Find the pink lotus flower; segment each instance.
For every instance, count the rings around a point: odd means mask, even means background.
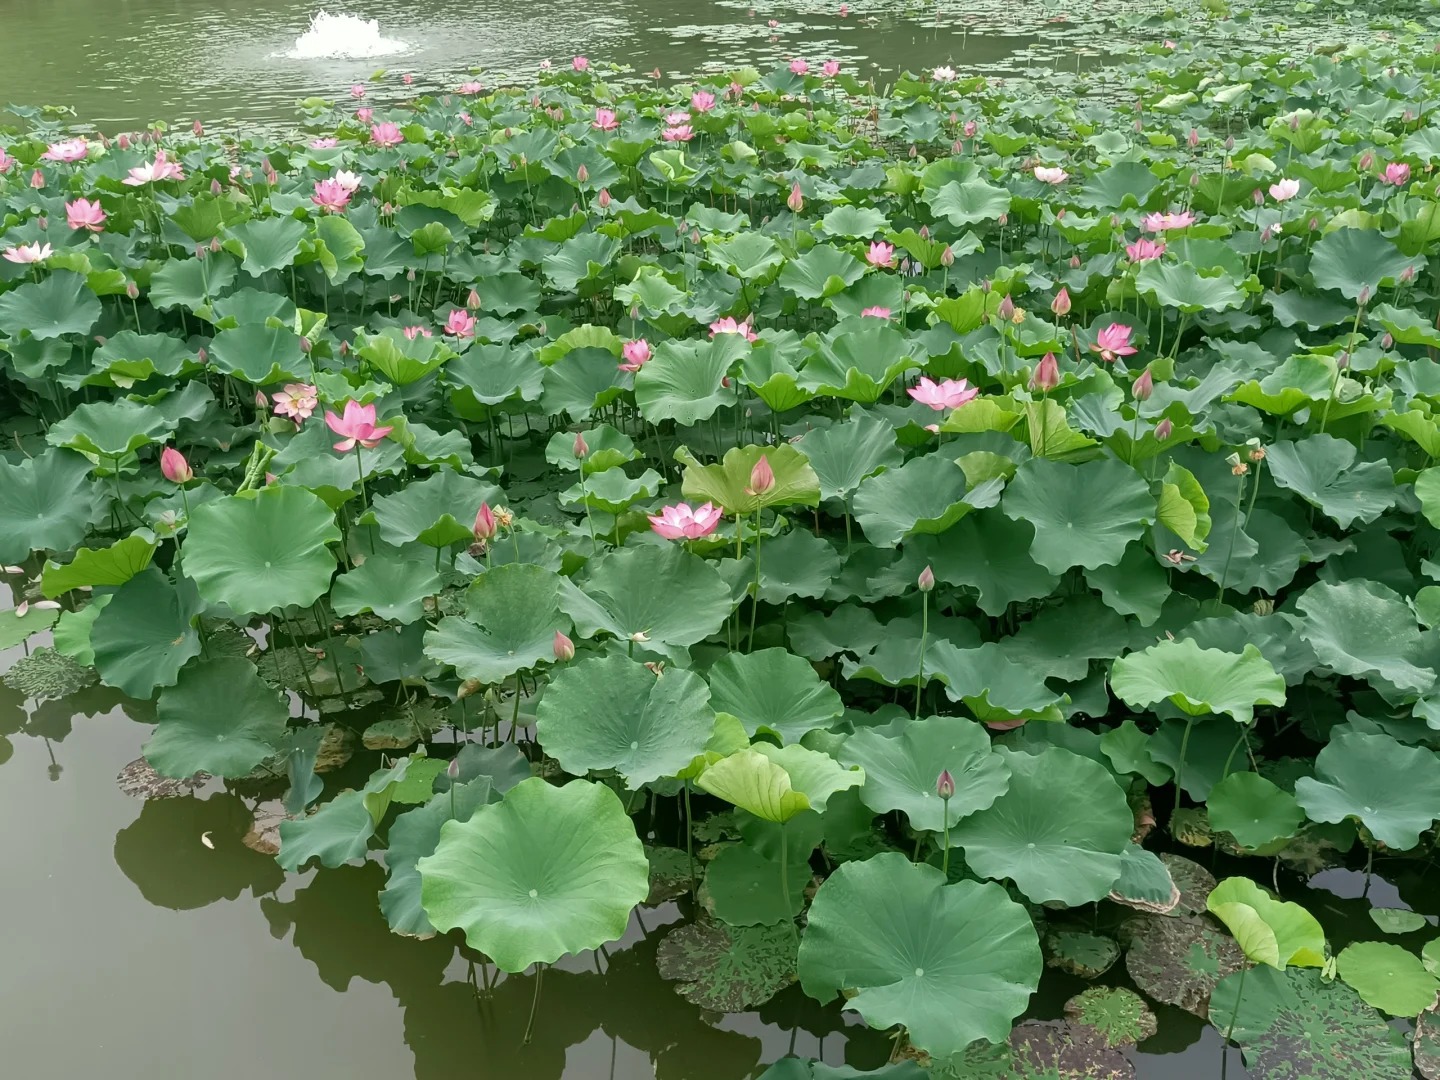
[[[691,119],[689,112],[682,110],[678,110],[667,113],[664,117],[664,123],[668,126],[676,126],[689,123]]]
[[[477,81],[467,81],[458,86],[458,94],[469,96],[477,95],[483,92],[483,84]]]
[[[953,81],[957,78],[957,73],[952,67],[946,66],[941,66],[933,69],[932,76],[935,81],[940,82],[948,82]]]
[[[828,60],[821,65],[821,75],[826,78],[832,78],[838,74],[841,68],[840,62],[834,60]]]
[[[1033,169],[1035,178],[1042,183],[1053,185],[1061,184],[1069,178],[1069,174],[1062,168],[1037,166]]]
[[[374,113],[373,109],[369,107],[363,107],[356,110],[355,116],[358,122],[366,124],[370,123],[373,117]]]
[[[325,421],[331,430],[342,437],[342,441],[334,443],[334,449],[340,452],[348,452],[358,445],[367,448],[373,448],[393,430],[393,426],[376,427],[376,409],[373,404],[361,405],[352,399],[346,403],[342,416],[326,410]]]
[[[333,137],[324,137],[311,140],[309,146],[313,149],[330,149],[338,146],[338,139]]]
[[[42,159],[50,161],[71,163],[85,159],[88,153],[88,141],[82,137],[53,143],[49,145],[46,151],[41,154]]]
[[[352,191],[336,179],[331,178],[316,182],[312,202],[326,212],[334,213],[343,212],[351,199]]]
[[[803,211],[804,203],[803,195],[800,188],[798,181],[792,183],[792,188],[786,201],[789,209],[794,213],[799,213]]]
[[[53,255],[53,250],[50,244],[35,243],[27,245],[19,245],[5,250],[2,255],[7,261],[18,264],[31,264],[43,262]]]
[[[341,170],[334,175],[333,180],[352,194],[360,188],[362,182],[360,177],[356,174],[347,170]]]
[[[1097,336],[1096,342],[1091,346],[1091,351],[1098,352],[1104,362],[1114,362],[1118,357],[1133,355],[1138,351],[1129,343],[1134,328],[1124,324],[1112,323],[1101,330]]]
[[[918,385],[907,390],[909,396],[937,411],[956,408],[964,405],[978,396],[978,388],[971,387],[965,379],[956,380],[946,379],[937,383],[923,375],[919,380]]]
[[[81,198],[65,204],[67,223],[71,229],[89,231],[95,233],[102,232],[107,216],[99,202]]]
[[[404,136],[396,124],[392,122],[382,122],[372,126],[370,136],[372,143],[378,146],[385,147],[398,145],[404,141]]]
[[[1269,192],[1272,198],[1279,202],[1287,201],[1298,194],[1300,187],[1299,181],[1294,179],[1282,179],[1269,187]]]
[[[1029,384],[1032,389],[1048,392],[1056,387],[1060,381],[1060,375],[1057,358],[1053,352],[1047,352],[1036,367],[1030,379]]]
[[[9,156],[3,147],[0,147],[0,175],[8,172],[15,164],[15,159]]]
[[[804,76],[809,70],[808,63],[802,58],[791,59],[789,69],[792,73]]]
[[[733,317],[724,317],[710,324],[711,339],[720,334],[736,334],[744,336],[750,342],[757,340],[758,335],[753,332],[748,315],[745,320],[737,322]]]
[[[364,97],[366,93],[366,87],[362,84],[353,84],[350,89],[350,96],[355,99],[360,99]]]
[[[462,338],[473,338],[476,320],[466,309],[456,308],[449,313],[444,331],[447,334]]]
[[[1405,185],[1409,181],[1411,174],[1410,166],[1403,162],[1390,162],[1385,168],[1382,178],[1383,182],[1397,187]]]
[[[757,496],[765,495],[774,490],[776,483],[775,475],[766,455],[762,454],[752,469],[748,488],[744,488],[746,495]]]
[[[714,94],[707,91],[696,91],[691,98],[691,107],[698,112],[704,113],[713,110],[716,105],[716,99]]]
[[[299,424],[310,417],[318,406],[318,391],[314,385],[290,383],[285,385],[283,390],[273,395],[275,414],[285,416]]]
[[[498,532],[497,520],[488,502],[483,502],[476,515],[472,528],[472,533],[477,541],[485,541],[494,538]]]
[[[891,318],[891,309],[880,306],[873,306],[862,309],[860,313],[862,317],[871,317],[885,319]]]
[[[1187,228],[1195,223],[1196,219],[1194,214],[1189,211],[1175,212],[1153,213],[1146,215],[1143,221],[1143,227],[1147,232],[1159,233]]]
[[[603,131],[614,131],[618,126],[617,114],[609,109],[596,107],[592,128]]]
[[[637,371],[652,358],[652,350],[645,338],[625,342],[622,347],[622,353],[623,361],[619,366],[621,370],[632,372]]]
[[[690,125],[685,124],[677,126],[665,128],[662,133],[662,140],[672,142],[676,141],[687,142],[694,138],[694,132]]]
[[[413,84],[414,76],[409,73],[402,74],[402,81],[404,85],[408,86]]]
[[[154,161],[129,170],[129,175],[121,182],[125,185],[139,187],[150,183],[168,180],[184,180],[183,170],[178,163],[168,161],[164,150],[157,150]]]
[[[402,333],[407,339],[412,341],[421,336],[428,338],[433,337],[433,333],[428,328],[418,325],[410,325],[403,328]]]
[[[649,515],[653,531],[668,540],[697,539],[714,532],[722,516],[721,509],[708,502],[692,510],[689,504],[683,502],[663,507],[660,515]]]
[[[881,241],[874,241],[870,245],[866,254],[867,262],[876,267],[883,268],[893,266],[895,248],[891,244]]]
[[[582,55],[577,55],[572,58],[572,67],[574,71],[580,72],[584,72],[588,70],[590,65],[589,59]]]
[[[1158,258],[1166,251],[1165,243],[1152,241],[1146,238],[1140,238],[1126,246],[1126,254],[1131,262],[1140,263]]]
[[[183,454],[171,447],[166,447],[162,452],[160,460],[161,470],[166,479],[178,485],[182,485],[193,479],[194,474]]]
[[[575,657],[575,646],[573,641],[561,631],[556,630],[552,644],[552,650],[557,662],[567,662]]]

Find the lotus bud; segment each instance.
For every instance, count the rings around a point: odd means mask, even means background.
[[[792,212],[797,214],[803,211],[804,202],[803,196],[797,180],[792,185],[791,190],[787,199],[787,206]]]
[[[472,532],[477,541],[488,541],[497,535],[497,526],[494,514],[487,502],[483,502],[475,517]]]
[[[1163,442],[1169,439],[1173,432],[1173,422],[1168,418],[1164,418],[1156,426],[1154,432],[1154,436],[1157,442]]]
[[[1082,265],[1080,257],[1077,255],[1072,255],[1069,261],[1069,264],[1072,269],[1078,269]]]
[[[1190,130],[1187,138],[1188,144],[1192,149],[1198,146],[1200,139],[1198,129],[1192,127]]]
[[[1381,346],[1382,350],[1388,351],[1394,347],[1394,337],[1388,332],[1381,337]]]
[[[1143,402],[1149,399],[1153,392],[1153,379],[1148,367],[1134,381],[1132,385],[1132,394],[1135,400]]]
[[[300,346],[302,353],[307,355],[311,353],[313,346],[311,340],[306,336],[302,336],[300,339]]]
[[[955,795],[955,783],[952,775],[948,769],[942,769],[936,780],[936,794],[943,800],[947,801]]]
[[[931,233],[927,226],[922,224],[919,230],[919,234],[922,239],[927,241],[931,238]]]
[[[1359,170],[1362,172],[1368,172],[1373,166],[1375,159],[1372,152],[1367,151],[1361,157],[1359,163]]]
[[[575,648],[573,641],[562,632],[557,630],[554,636],[552,647],[554,655],[557,661],[566,662],[574,658]]]
[[[607,188],[602,188],[599,193],[597,199],[597,205],[602,210],[608,209],[612,202],[612,198]]]
[[[1348,369],[1350,362],[1350,355],[1348,351],[1342,351],[1337,355],[1336,360],[1338,369],[1342,371]]]
[[[257,390],[254,397],[255,404],[258,409],[264,411],[268,409],[270,403],[268,398],[262,390]]]
[[[912,143],[909,148],[908,157],[912,159],[916,158],[918,153],[916,145]]]
[[[139,295],[138,285],[132,280],[126,282],[125,291],[125,295],[133,301],[137,299]]]
[[[963,142],[959,140],[955,140],[952,144],[951,150],[953,155],[962,155],[964,151],[964,146]]]
[[[212,237],[209,246],[210,253],[217,254],[222,250],[222,246],[218,238],[219,237]]]
[[[767,456],[762,454],[752,469],[747,493],[756,496],[767,494],[776,487],[776,479]]]
[[[472,311],[478,310],[481,306],[482,301],[480,295],[476,289],[473,288],[469,290],[466,302],[466,307]]]
[[[402,74],[402,82],[408,86],[413,84],[414,79],[413,75],[409,73]]]
[[[1264,192],[1259,188],[1257,188],[1252,191],[1252,201],[1258,206],[1263,204],[1264,200]]]
[[[223,188],[217,179],[212,179],[210,189],[212,195],[217,196],[223,192]]]
[[[407,270],[406,276],[407,282],[414,282],[416,279],[416,274],[413,268]]]
[[[941,254],[940,261],[941,265],[947,268],[953,265],[955,260],[953,249],[950,245],[946,245]]]
[[[122,150],[127,150],[131,148],[131,140],[129,134],[123,132],[116,138],[117,146]]]
[[[1319,228],[1318,217],[1312,216],[1308,222],[1308,227],[1309,231],[1315,231]]]
[[[1032,389],[1047,392],[1055,388],[1060,382],[1060,375],[1057,358],[1053,352],[1047,352],[1035,368],[1031,376],[1029,385]]]
[[[1398,280],[1403,284],[1409,284],[1414,281],[1416,274],[1415,266],[1411,265],[1405,268],[1400,274]]]
[[[1052,302],[1051,307],[1052,313],[1058,317],[1063,317],[1069,313],[1072,309],[1072,302],[1067,289],[1063,285]]]
[[[1363,308],[1367,305],[1370,298],[1370,289],[1368,284],[1361,287],[1358,297],[1358,307]]]
[[[587,167],[582,162],[577,169],[576,176],[577,181],[581,184],[587,183],[589,179],[589,175]]]
[[[1189,184],[1193,190],[1199,187],[1199,174],[1198,173],[1192,173],[1189,180]]]
[[[40,169],[36,168],[32,173],[30,183],[32,189],[42,189],[45,185],[45,179],[43,174]]]
[[[931,567],[927,564],[918,575],[917,584],[918,589],[923,593],[928,593],[934,589],[935,583],[935,578]]]
[[[207,351],[203,346],[197,350],[197,360],[202,366],[208,363],[208,355]]]
[[[208,245],[202,244],[197,244],[194,249],[194,254],[197,259],[205,259],[208,253]]]
[[[975,138],[978,132],[978,125],[976,121],[971,120],[965,122],[962,130],[965,138],[970,139]]]
[[[692,244],[699,245],[701,242],[701,236],[697,228],[693,228],[690,234],[690,240]]]
[[[446,776],[452,783],[458,780],[460,776],[460,765],[458,755],[449,761],[446,767]]]
[[[1227,154],[1233,150],[1235,146],[1235,140],[1233,134],[1225,139],[1224,148]]]
[[[1133,129],[1138,133],[1143,132],[1143,119],[1137,118],[1133,123]]]
[[[342,357],[348,356],[350,351],[350,345],[348,341],[349,340],[341,341],[340,350]]]
[[[173,483],[181,486],[193,479],[194,474],[183,454],[171,447],[166,447],[162,452],[160,462],[162,474]]]
[[[1001,213],[998,218],[998,223],[1002,228],[1008,225],[1008,213]]]

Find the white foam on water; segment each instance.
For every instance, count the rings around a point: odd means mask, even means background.
[[[377,20],[368,20],[349,14],[332,15],[321,9],[311,20],[309,28],[297,38],[292,48],[284,56],[297,59],[360,58],[384,56],[403,51],[408,47],[405,42],[381,36]]]

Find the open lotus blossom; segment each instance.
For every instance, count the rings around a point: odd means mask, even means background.
[[[285,416],[299,424],[310,417],[318,406],[318,391],[314,385],[290,383],[285,385],[283,390],[273,394],[274,410],[275,414]]]
[[[662,133],[662,140],[672,142],[676,141],[687,142],[693,140],[694,132],[690,125],[686,124],[677,126],[665,128]]]
[[[1187,228],[1196,221],[1195,215],[1189,211],[1156,213],[1147,214],[1143,220],[1143,227],[1147,232],[1158,233]]]
[[[176,449],[166,446],[161,454],[160,463],[162,474],[173,483],[182,485],[193,479],[194,474],[184,455]]]
[[[53,256],[53,250],[50,244],[35,243],[26,245],[20,245],[6,249],[3,253],[3,257],[9,262],[19,264],[31,264],[43,262]]]
[[[841,67],[840,63],[835,60],[828,60],[822,64],[820,71],[822,76],[826,78],[832,78],[839,74]]]
[[[1132,262],[1139,263],[1158,258],[1166,251],[1165,243],[1153,241],[1147,238],[1139,238],[1133,243],[1126,245],[1127,258]]]
[[[1069,174],[1062,168],[1037,166],[1033,170],[1035,178],[1039,181],[1046,184],[1057,185],[1064,182],[1069,178]]]
[[[893,266],[895,249],[893,245],[882,241],[875,241],[870,244],[866,254],[866,260],[870,265],[883,268]]]
[[[1392,162],[1386,165],[1382,178],[1383,182],[1397,187],[1405,185],[1409,181],[1411,174],[1410,166],[1403,162]]]
[[[572,69],[578,72],[584,72],[588,70],[590,65],[589,59],[582,55],[577,55],[572,58]]]
[[[664,123],[668,126],[675,126],[689,123],[691,119],[689,112],[684,110],[678,110],[667,113],[664,117]]]
[[[933,69],[932,76],[935,81],[940,82],[947,82],[954,81],[957,77],[957,73],[952,67],[946,66],[941,66]]]
[[[467,81],[458,86],[458,93],[469,96],[477,95],[483,92],[483,84],[477,81]]]
[[[309,144],[310,148],[315,149],[331,149],[337,147],[339,143],[338,139],[333,137],[323,137],[311,140]]]
[[[885,319],[891,318],[891,309],[880,306],[873,306],[862,309],[860,313],[861,317],[871,317]]]
[[[343,437],[341,441],[334,444],[334,449],[343,453],[354,449],[357,445],[367,448],[373,448],[393,430],[393,426],[376,427],[376,407],[372,404],[362,405],[353,400],[346,402],[342,416],[330,411],[325,412],[325,422],[333,432]]]
[[[716,99],[714,94],[704,90],[693,93],[690,102],[691,106],[695,111],[703,113],[713,110],[716,105]]]
[[[1091,347],[1091,351],[1097,352],[1105,362],[1114,362],[1118,357],[1133,355],[1138,350],[1129,344],[1133,328],[1125,324],[1111,323],[1100,331],[1095,342]]]
[[[1285,178],[1270,186],[1269,193],[1273,199],[1279,202],[1287,201],[1297,195],[1300,189],[1300,182],[1295,179]]]
[[[615,130],[618,126],[617,114],[612,110],[604,108],[596,108],[592,125],[595,130],[610,131]]]
[[[433,334],[429,328],[418,325],[410,325],[403,328],[402,332],[408,340],[415,340],[419,337],[432,338]]]
[[[7,154],[4,148],[0,146],[0,175],[8,172],[15,164],[15,159]]]
[[[907,393],[915,400],[937,411],[956,408],[966,404],[978,396],[978,388],[973,387],[964,379],[957,380],[945,379],[937,383],[923,375],[915,387],[908,388]]]
[[[362,107],[356,110],[355,116],[360,123],[369,124],[373,118],[374,112],[372,108],[368,107]]]
[[[362,99],[366,94],[366,87],[362,84],[353,84],[350,89],[350,96],[355,99]]]
[[[810,70],[807,61],[802,58],[795,58],[790,61],[789,69],[793,74],[804,75]]]
[[[404,135],[396,124],[387,121],[375,124],[371,128],[370,137],[373,144],[384,147],[394,146],[404,142]]]
[[[724,317],[711,323],[709,327],[712,338],[721,334],[736,334],[744,336],[750,342],[757,340],[758,335],[752,330],[749,318],[738,322],[732,317]]]
[[[358,190],[362,182],[360,177],[355,173],[345,170],[341,170],[336,173],[333,178],[335,182],[339,184],[352,193]]]
[[[332,213],[343,212],[350,201],[352,194],[352,190],[333,178],[316,182],[312,202],[326,212]]]
[[[184,180],[184,174],[180,164],[167,160],[165,150],[157,150],[153,161],[129,170],[129,175],[121,183],[136,187],[167,180]]]
[[[473,337],[476,324],[476,318],[463,308],[455,308],[448,314],[444,332],[447,334],[462,338],[469,338]]]
[[[81,198],[65,204],[67,223],[71,229],[88,231],[96,233],[103,231],[107,215],[98,201]]]
[[[708,501],[693,510],[688,503],[681,503],[663,507],[660,515],[649,515],[653,531],[668,540],[697,539],[706,536],[714,531],[722,517],[722,510]]]
[[[88,153],[88,141],[82,137],[51,143],[41,155],[42,159],[50,161],[71,163],[85,159]]]
[[[619,366],[621,370],[633,372],[638,370],[652,358],[652,349],[644,338],[625,342],[622,346],[622,361]]]

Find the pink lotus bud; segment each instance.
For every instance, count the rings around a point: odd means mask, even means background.
[[[1394,344],[1394,337],[1388,332],[1381,337],[1381,345],[1382,349],[1387,351],[1393,348]]]
[[[217,196],[221,194],[223,190],[221,185],[217,179],[212,179],[210,187],[211,194]]]
[[[268,409],[270,403],[268,398],[262,390],[257,390],[254,397],[255,404],[257,408],[263,411]]]
[[[1198,129],[1192,127],[1190,130],[1187,138],[1188,144],[1192,149],[1198,146],[1200,139]]]
[[[446,772],[447,778],[453,782],[458,780],[460,776],[460,764],[457,757],[451,759],[446,767]]]
[[[171,447],[166,447],[162,452],[160,462],[162,474],[173,483],[182,485],[193,479],[194,474],[183,454]]]
[[[118,147],[122,150],[127,150],[131,148],[131,140],[129,134],[121,132],[117,138],[116,142]]]
[[[30,186],[35,190],[42,189],[45,185],[45,179],[43,174],[40,169],[36,168],[32,173],[30,181]]]
[[[1000,318],[1005,321],[1010,321],[1014,314],[1015,308],[1013,301],[1010,295],[1006,294],[1002,299],[999,305],[997,313]]]
[[[1359,163],[1359,170],[1362,172],[1368,172],[1373,166],[1375,159],[1372,152],[1367,151],[1361,157]]]
[[[968,120],[963,126],[963,134],[966,139],[971,139],[975,138],[978,132],[978,126],[977,122],[973,120]]]
[[[919,230],[919,234],[922,239],[928,241],[932,234],[926,225],[922,224]]]
[[[582,459],[586,457],[590,451],[582,432],[577,432],[574,441],[572,451],[575,458]]]
[[[1400,274],[1398,280],[1403,284],[1409,284],[1414,281],[1416,274],[1415,266],[1411,265],[1405,268]]]
[[[481,306],[482,302],[481,296],[475,288],[469,290],[466,302],[466,307],[472,311],[478,310]]]
[[[402,74],[402,80],[403,84],[408,86],[413,84],[414,79],[413,75],[409,73]]]
[[[943,800],[947,801],[955,795],[955,783],[952,775],[948,769],[943,769],[937,778],[936,785],[936,794]]]
[[[776,487],[776,479],[767,456],[762,454],[752,469],[747,493],[757,496],[767,494]]]
[[[587,183],[589,179],[589,175],[587,167],[582,162],[577,169],[576,175],[577,181],[581,184]]]
[[[933,590],[935,583],[935,578],[931,567],[927,564],[917,577],[917,587],[923,593],[927,593]]]
[[[947,268],[954,264],[955,259],[952,247],[947,244],[941,254],[940,261],[941,265]]]
[[[787,206],[794,213],[799,213],[803,210],[804,204],[803,196],[798,181],[792,183],[792,188],[787,199]]]
[[[1173,423],[1168,417],[1160,421],[1156,426],[1154,430],[1154,437],[1159,442],[1163,442],[1169,439],[1173,432]]]
[[[1153,393],[1153,379],[1148,367],[1134,381],[1132,385],[1132,394],[1137,401],[1147,401]]]
[[[348,356],[350,351],[350,346],[348,340],[341,341],[340,350],[342,357]]]
[[[1063,285],[1053,301],[1051,307],[1052,313],[1058,317],[1062,317],[1068,314],[1072,309],[1072,302],[1067,289]]]
[[[1264,193],[1261,188],[1257,188],[1252,191],[1252,200],[1256,206],[1263,205],[1264,199]]]
[[[913,159],[917,157],[918,153],[916,145],[912,143],[909,148],[908,154],[909,158]]]
[[[494,538],[497,533],[497,524],[494,514],[487,501],[483,502],[476,515],[472,528],[473,534],[477,541],[484,541]]]
[[[955,140],[952,144],[951,151],[953,155],[961,155],[964,151],[964,143],[960,140]]]
[[[1350,362],[1350,356],[1348,351],[1343,351],[1337,355],[1337,366],[1341,371],[1348,369]]]
[[[608,209],[612,202],[612,198],[607,188],[602,188],[597,197],[597,205],[602,210]]]
[[[1053,389],[1059,384],[1060,376],[1057,358],[1053,352],[1047,352],[1036,367],[1029,382],[1030,388],[1046,392]]]
[[[998,224],[1002,227],[1008,226],[1008,213],[1001,213],[998,218]]]
[[[217,254],[222,250],[222,246],[217,236],[212,238],[209,245],[209,249],[212,254]]]
[[[1371,294],[1368,284],[1361,287],[1358,297],[1358,306],[1362,308],[1367,305]]]
[[[1080,257],[1078,255],[1072,255],[1070,259],[1069,264],[1072,269],[1078,269],[1082,265]]]
[[[553,640],[553,652],[557,661],[566,662],[574,658],[575,652],[574,642],[562,632],[557,630]]]
[[[1235,140],[1233,134],[1225,139],[1224,147],[1227,153],[1234,150],[1235,145]]]
[[[133,301],[137,299],[139,295],[138,285],[133,281],[127,281],[125,288],[125,295]]]
[[[207,351],[203,346],[197,350],[197,361],[202,365],[208,364],[208,355]]]
[[[312,351],[313,345],[308,336],[302,336],[300,339],[300,346],[302,353],[308,355]]]
[[[1298,114],[1292,114],[1290,118],[1289,125],[1291,131],[1295,132],[1299,130],[1300,123]]]
[[[201,122],[198,119],[193,122],[192,129],[193,132],[196,137],[202,137],[204,134],[204,128]]]

